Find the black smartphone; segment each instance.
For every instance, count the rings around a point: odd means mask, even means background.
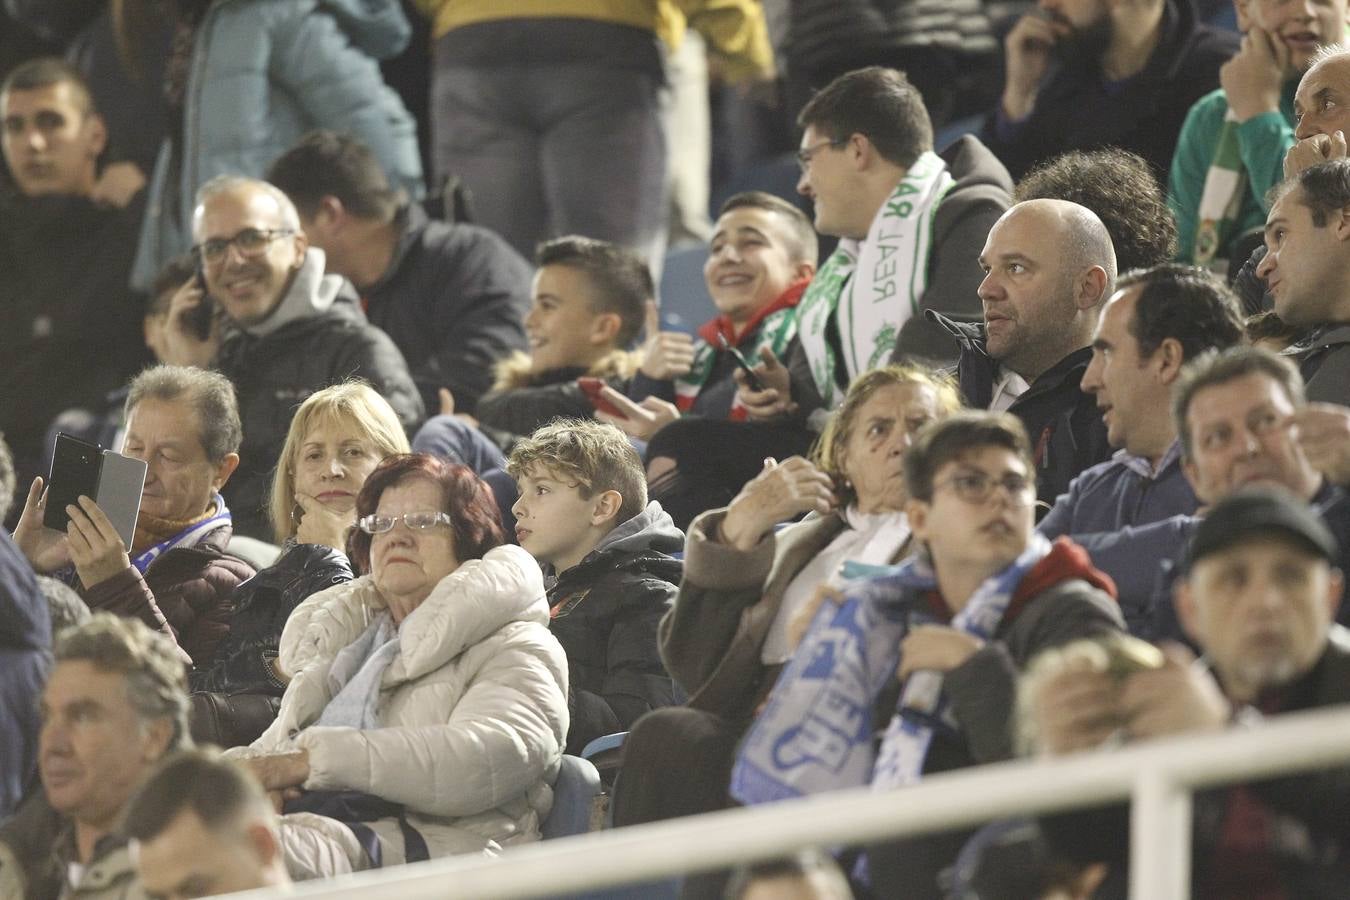
[[[196,285],[203,294],[198,305],[184,314],[182,320],[194,336],[199,340],[204,341],[209,338],[215,311],[215,302],[208,291],[204,271],[199,261],[194,278]]]
[[[722,348],[731,354],[736,364],[745,374],[748,385],[757,392],[761,392],[765,390],[764,384],[740,351],[729,343],[724,334],[718,333],[717,338]]]
[[[96,499],[103,460],[102,451],[97,445],[65,433],[58,433],[54,447],[52,466],[47,479],[47,496],[43,522],[46,527],[65,532],[70,520],[65,508],[69,505],[78,505],[78,498],[82,495]]]

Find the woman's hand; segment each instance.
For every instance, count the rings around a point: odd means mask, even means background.
[[[332,510],[310,495],[296,492],[295,501],[303,511],[297,526],[296,539],[299,543],[315,544],[329,547],[340,551],[344,549],[348,532],[355,523],[355,511],[340,512]]]
[[[47,497],[42,477],[35,477],[30,486],[21,515],[13,535],[14,541],[34,569],[40,573],[50,573],[70,563],[71,559],[66,535],[44,527],[43,522]]]
[[[66,506],[70,520],[67,530],[67,536],[70,555],[82,583],[89,589],[131,567],[126,545],[106,515],[90,497],[80,495],[77,505]]]
[[[794,456],[780,464],[771,458],[765,460],[764,469],[742,489],[730,505],[721,525],[720,536],[723,542],[744,551],[752,549],[775,525],[812,510],[824,514],[837,504],[831,478],[803,457]]]
[[[307,748],[290,752],[269,754],[251,758],[241,761],[267,792],[300,788],[310,775],[310,769]]]

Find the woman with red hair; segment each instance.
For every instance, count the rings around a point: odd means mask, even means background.
[[[505,843],[534,839],[552,801],[550,785],[557,773],[568,724],[566,659],[550,630],[540,568],[525,551],[505,543],[491,491],[469,469],[426,454],[401,454],[386,459],[367,479],[357,499],[357,525],[347,549],[361,577],[309,597],[293,612],[282,635],[278,664],[292,676],[275,723],[242,754],[268,789],[288,801],[287,811],[319,812],[328,818],[290,817],[291,866],[321,877],[344,870],[343,855],[353,868],[468,852],[494,853]]]

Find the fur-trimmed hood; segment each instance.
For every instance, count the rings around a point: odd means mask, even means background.
[[[501,360],[496,366],[493,392],[519,389],[573,380],[579,377],[615,378],[627,380],[637,372],[641,362],[640,352],[616,349],[600,359],[588,369],[573,367],[536,372],[531,372],[531,358],[527,353],[517,352]]]

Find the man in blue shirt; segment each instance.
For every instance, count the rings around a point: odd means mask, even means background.
[[[1103,415],[1111,446],[1119,449],[1112,458],[1088,469],[1075,478],[1038,526],[1047,537],[1109,532],[1195,511],[1199,503],[1181,471],[1179,446],[1170,408],[1170,390],[1185,363],[1206,351],[1223,349],[1241,342],[1243,334],[1234,296],[1218,279],[1202,269],[1174,264],[1166,264],[1122,276],[1117,290],[1104,307],[1094,335],[1092,359],[1082,379],[1081,389],[1094,395]]]

